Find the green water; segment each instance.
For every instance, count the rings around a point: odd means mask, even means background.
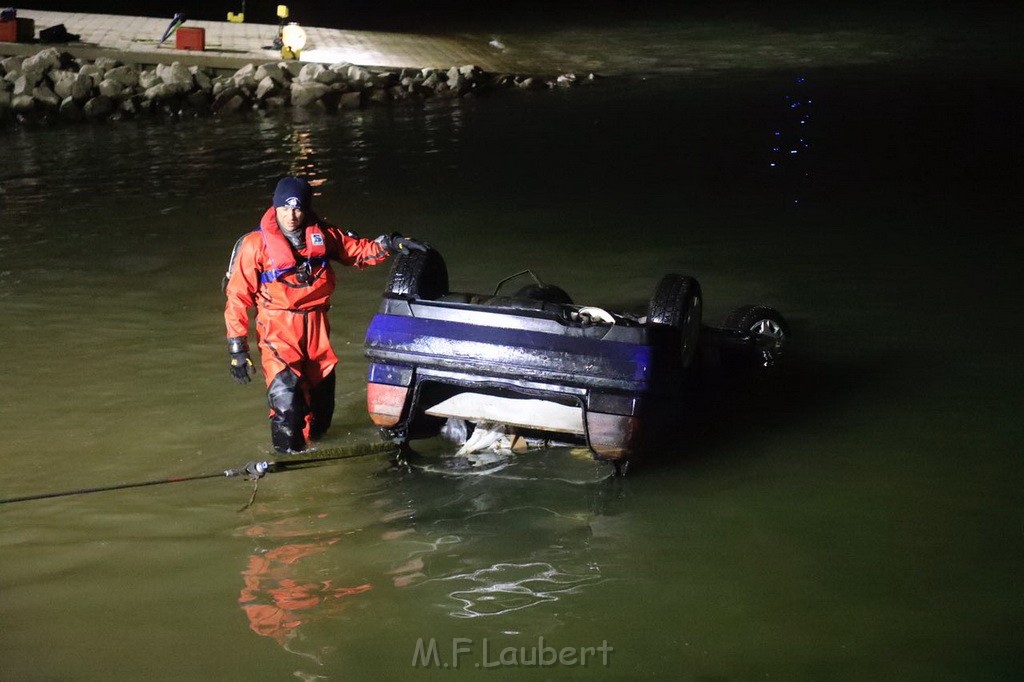
[[[931,62],[805,65],[683,75],[671,64],[660,73],[610,79],[592,87],[320,118],[251,118],[4,131],[0,227],[1,497],[217,472],[269,454],[263,390],[232,383],[227,373],[219,282],[234,238],[255,226],[279,174],[301,173],[317,183],[319,212],[367,235],[398,230],[428,240],[446,256],[454,289],[488,291],[500,278],[529,267],[585,304],[642,309],[662,273],[683,271],[701,279],[710,324],[741,303],[764,302],[783,310],[793,324],[794,349],[777,373],[695,407],[667,449],[624,480],[601,481],[597,465],[559,448],[522,456],[500,476],[452,478],[392,467],[384,454],[265,477],[249,509],[250,483],[216,479],[0,506],[0,674],[5,679],[354,679],[473,677],[605,678],[1002,679],[1019,675],[1022,543],[1019,312],[1020,79],[1008,67],[944,57]],[[363,331],[378,302],[387,269],[342,272],[331,320],[341,364],[335,425],[324,448],[376,442],[364,405]],[[771,151],[779,138],[807,142],[795,159]],[[813,116],[801,125],[791,103],[806,103]],[[427,459],[452,448],[432,441],[423,445]]]

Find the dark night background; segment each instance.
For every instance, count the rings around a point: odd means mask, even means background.
[[[370,30],[418,30],[444,32],[487,23],[504,26],[527,23],[548,27],[643,18],[690,16],[696,18],[747,19],[766,24],[793,24],[803,21],[820,21],[822,17],[863,22],[882,9],[889,17],[897,10],[909,21],[942,16],[951,19],[982,16],[1017,3],[983,0],[976,2],[940,0],[910,0],[851,2],[815,2],[808,0],[786,0],[779,2],[727,1],[605,0],[506,0],[502,2],[483,2],[476,0],[348,0],[328,3],[309,1],[245,0],[246,21],[252,23],[277,24],[276,6],[284,3],[290,8],[290,19],[307,25]],[[130,3],[113,3],[108,0],[29,0],[11,6],[38,10],[170,17],[179,11],[194,19],[224,21],[228,12],[242,11],[244,0],[152,0]]]

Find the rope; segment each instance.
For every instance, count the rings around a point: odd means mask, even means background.
[[[159,479],[43,493],[0,499],[0,505],[28,501],[82,495],[103,492],[217,478],[245,476],[252,480],[256,481],[267,473],[283,472],[292,469],[309,468],[340,460],[352,459],[389,452],[397,452],[396,446],[389,443],[374,443],[353,446],[328,448],[318,451],[321,456],[302,459],[248,462],[245,466],[214,473]],[[257,489],[255,484],[253,493],[247,508],[254,501]]]
[[[257,494],[258,488],[259,478],[253,478],[253,488],[252,493],[248,501],[244,506],[237,510],[239,513],[244,511],[250,507],[254,502]]]

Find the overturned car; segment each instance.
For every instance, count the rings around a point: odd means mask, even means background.
[[[445,262],[436,250],[399,257],[392,267],[379,310],[368,326],[364,352],[370,363],[367,390],[368,412],[384,437],[399,443],[437,435],[447,420],[502,424],[519,435],[587,447],[596,458],[614,462],[618,467],[638,458],[655,433],[689,395],[708,347],[723,364],[757,367],[773,365],[789,336],[786,322],[775,309],[758,305],[743,306],[732,313],[720,328],[702,324],[703,295],[695,278],[669,273],[656,283],[646,311],[637,315],[574,303],[564,289],[543,283],[528,270],[501,281],[492,294],[451,292]],[[532,276],[532,282],[513,290],[508,283]]]

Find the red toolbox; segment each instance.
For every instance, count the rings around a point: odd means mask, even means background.
[[[176,32],[176,49],[183,50],[194,50],[201,51],[205,50],[205,29],[200,27],[179,27]]]
[[[32,42],[35,32],[34,20],[27,18],[17,18],[9,20],[0,21],[0,42]]]

